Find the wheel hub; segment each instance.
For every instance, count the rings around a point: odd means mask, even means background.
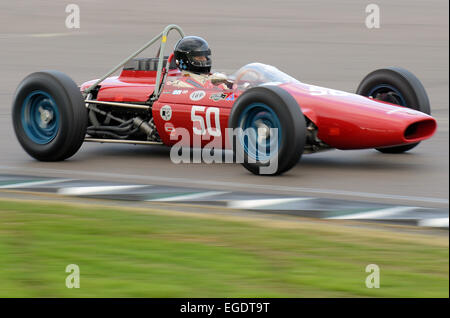
[[[52,96],[46,92],[38,90],[29,93],[25,98],[22,105],[21,114],[21,119],[23,128],[28,137],[34,142],[38,144],[46,144],[55,138],[59,129],[59,125],[60,117],[56,103]]]
[[[43,128],[46,128],[49,123],[50,123],[54,116],[53,112],[52,110],[44,109],[43,107],[39,107],[40,118],[41,122],[40,122],[39,126]]]
[[[243,146],[245,151],[251,158],[262,161],[268,160],[278,153],[279,145],[281,141],[281,125],[278,117],[274,111],[268,106],[262,103],[253,103],[246,107],[245,111],[240,115],[239,126],[243,132],[247,131],[249,128],[248,135],[243,133],[238,138]]]
[[[267,125],[261,120],[257,120],[255,123],[255,125],[257,129],[257,134],[258,142],[261,143],[270,137],[270,127]]]

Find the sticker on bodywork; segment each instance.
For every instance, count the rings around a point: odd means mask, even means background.
[[[234,99],[234,93],[232,92],[228,92],[230,93],[217,93],[210,95],[210,99],[216,102],[222,100],[233,101]]]
[[[171,93],[174,95],[177,95],[184,94],[188,92],[188,90],[175,90]]]
[[[165,131],[169,133],[172,133],[175,129],[174,125],[171,123],[165,123],[164,126]]]
[[[216,93],[211,95],[210,94],[210,99],[217,102],[218,101],[223,100],[225,99],[227,95],[224,93]]]
[[[199,90],[195,91],[190,94],[190,99],[193,101],[198,101],[205,97],[206,95],[205,91]]]
[[[168,121],[171,119],[172,115],[172,110],[170,105],[164,105],[160,110],[160,115],[163,120]]]

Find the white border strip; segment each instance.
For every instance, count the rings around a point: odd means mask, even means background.
[[[63,195],[75,196],[84,195],[109,194],[114,193],[118,191],[135,189],[139,188],[150,187],[146,185],[116,185],[114,186],[92,186],[76,187],[72,187],[62,188],[58,189],[57,193]]]
[[[418,226],[427,227],[438,227],[449,228],[449,218],[432,218],[430,219],[425,219],[419,220],[418,225]]]
[[[211,192],[206,192],[189,194],[173,196],[163,198],[146,200],[147,201],[159,201],[164,202],[179,201],[183,201],[197,199],[202,198],[229,193],[230,192],[218,191],[209,191]]]
[[[365,212],[352,214],[349,214],[333,217],[326,218],[329,219],[346,219],[344,220],[351,219],[380,219],[389,215],[398,214],[396,213],[401,213],[417,209],[417,207],[402,207],[398,206],[400,207],[394,207],[376,210],[374,211]]]
[[[239,209],[256,209],[279,204],[284,204],[292,202],[302,201],[314,199],[315,198],[278,198],[274,199],[266,199],[244,200],[238,200],[230,201],[226,204],[228,208]]]
[[[14,183],[0,186],[0,189],[9,189],[22,188],[38,186],[52,184],[66,182],[68,181],[72,181],[72,179],[52,179],[50,180],[34,181],[30,181],[18,183]]]

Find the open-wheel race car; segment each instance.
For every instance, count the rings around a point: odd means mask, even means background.
[[[377,70],[367,75],[359,85],[355,94],[302,83],[272,66],[259,63],[247,64],[230,77],[219,74],[210,74],[202,79],[187,75],[174,55],[164,56],[164,50],[169,32],[175,30],[184,39],[184,32],[177,25],[169,25],[158,35],[98,80],[89,81],[79,86],[65,74],[57,71],[43,71],[30,74],[20,84],[14,96],[12,116],[15,132],[22,147],[34,158],[44,161],[57,161],[66,159],[74,155],[85,141],[152,145],[156,144],[175,145],[181,142],[181,130],[190,134],[183,142],[184,146],[205,148],[209,146],[232,149],[235,154],[243,154],[241,164],[255,174],[280,174],[289,170],[298,162],[303,153],[310,153],[334,148],[343,150],[373,148],[386,153],[400,153],[410,150],[433,135],[436,129],[436,122],[430,115],[429,101],[423,85],[413,74],[401,68],[391,67]],[[135,58],[150,45],[160,42],[159,51],[156,58]],[[274,169],[263,172],[262,168],[272,164],[274,157],[277,162]],[[120,76],[110,76],[121,68]]]

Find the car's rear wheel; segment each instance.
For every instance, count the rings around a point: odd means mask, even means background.
[[[430,115],[430,103],[425,89],[422,84],[414,74],[404,69],[396,67],[383,68],[370,73],[364,78],[358,87],[356,93],[364,96],[371,97],[375,99],[403,106],[420,111]],[[385,153],[403,153],[417,146],[419,142],[410,144],[398,146],[379,148],[375,148],[379,151]]]
[[[231,136],[233,148],[236,160],[241,163],[248,170],[257,175],[277,175],[285,172],[292,168],[299,160],[304,150],[306,131],[306,126],[304,117],[299,106],[293,97],[283,89],[275,86],[262,86],[249,89],[240,96],[234,105],[229,120],[229,127],[234,129]]]
[[[58,71],[43,71],[30,74],[19,85],[14,96],[12,113],[14,129],[18,140],[26,152],[36,159],[43,161],[57,161],[66,159],[75,154],[83,142],[86,133],[87,113],[83,98],[77,85],[66,75]]]

